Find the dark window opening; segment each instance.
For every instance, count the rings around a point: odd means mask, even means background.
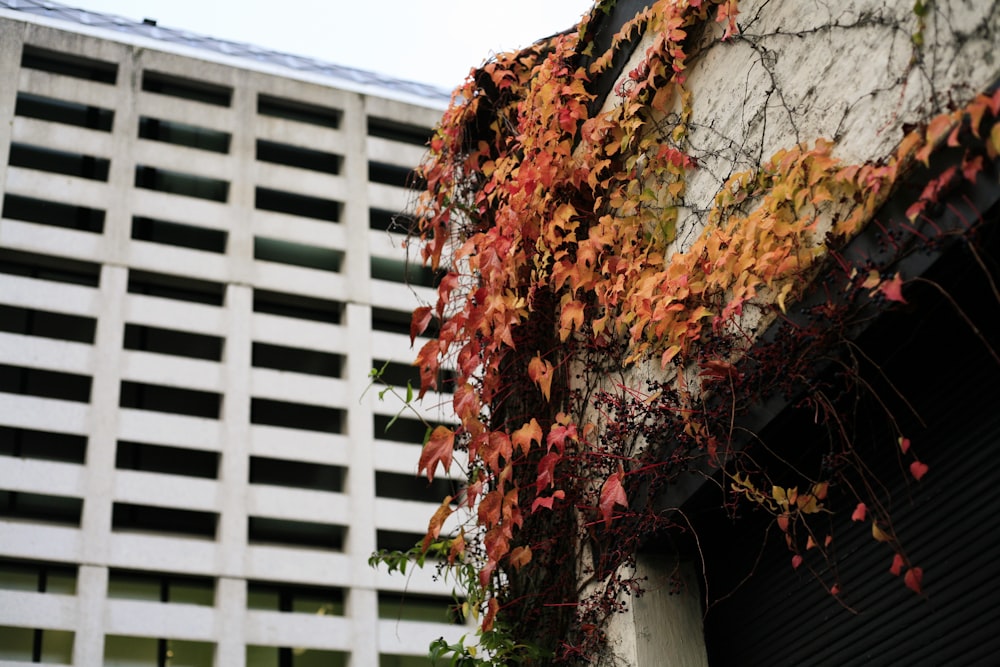
[[[138,600],[167,603],[193,604],[205,606],[214,606],[215,579],[208,577],[143,572],[111,568],[109,572],[108,583],[108,598]]]
[[[461,613],[461,609],[452,598],[443,596],[423,595],[418,595],[406,592],[387,592],[383,591],[378,594],[379,617],[385,619],[404,620],[460,624],[465,622]]]
[[[222,359],[223,338],[219,337],[131,324],[126,324],[124,334],[124,348],[128,349],[217,361]]]
[[[411,285],[429,287],[435,287],[439,281],[440,274],[429,267],[416,262],[388,259],[377,257],[372,257],[370,261],[371,278]]]
[[[369,116],[367,120],[367,131],[369,136],[386,139],[423,147],[429,144],[433,131],[428,128],[379,117]]]
[[[77,498],[12,491],[0,490],[0,517],[20,519],[68,525],[79,526],[82,512],[83,499]]]
[[[105,182],[107,181],[110,163],[108,159],[75,153],[50,149],[22,144],[12,143],[10,147],[9,164],[13,166]]]
[[[455,483],[447,479],[439,477],[429,484],[424,477],[420,477],[413,474],[407,474],[376,471],[375,476],[375,488],[377,497],[439,504],[447,496],[456,494]]]
[[[341,588],[320,586],[307,586],[255,581],[247,581],[247,608],[257,610],[344,616],[345,591]]]
[[[183,123],[147,117],[140,117],[138,137],[152,140],[225,154],[229,152],[231,133],[213,130]]]
[[[376,307],[372,307],[372,328],[379,331],[409,336],[412,313]],[[429,337],[436,337],[438,328],[437,319],[432,319],[427,330],[421,335]]]
[[[76,374],[0,364],[0,392],[87,403],[90,399],[90,394],[92,381],[90,377]]]
[[[7,559],[0,559],[0,589],[13,590],[19,590],[38,593],[75,594],[76,589],[77,569],[75,565],[56,564],[47,562]]]
[[[146,91],[205,103],[228,108],[231,102],[232,88],[207,82],[159,72],[146,70],[143,74],[142,81],[142,89]]]
[[[104,665],[127,665],[137,667],[176,667],[182,665],[186,667],[208,667],[214,663],[215,645],[208,642],[175,639],[127,636],[105,635],[104,642]]]
[[[407,551],[416,545],[421,544],[424,538],[424,534],[386,530],[376,530],[376,547],[378,550],[397,551]]]
[[[4,199],[2,216],[6,218],[102,234],[106,212],[101,210],[47,201],[8,193]]]
[[[25,68],[34,69],[67,76],[109,84],[114,84],[116,80],[117,66],[113,63],[98,60],[81,56],[41,48],[25,44],[22,55],[21,66]]]
[[[252,346],[252,366],[329,377],[341,377],[345,360],[344,355],[297,348],[294,348],[255,342]]]
[[[165,193],[186,196],[220,202],[226,202],[228,198],[229,185],[228,181],[181,173],[157,168],[138,165],[135,170],[135,186]]]
[[[246,645],[246,665],[256,667],[347,667],[349,654],[344,652],[310,648],[306,649],[300,648]],[[425,657],[423,664],[428,663]]]
[[[196,450],[167,446],[146,444],[124,441],[117,441],[115,468],[121,469],[160,473],[207,479],[217,479],[220,454],[216,452]]]
[[[378,439],[387,440],[416,445],[422,444],[430,428],[420,421],[412,418],[380,415],[373,415],[374,437]]]
[[[133,217],[132,221],[131,234],[132,239],[201,250],[220,254],[225,252],[228,235],[227,231],[211,229],[193,225],[165,221],[144,217]]]
[[[369,181],[397,187],[419,190],[424,189],[426,184],[411,168],[382,163],[370,162],[368,166],[368,177]]]
[[[223,305],[225,290],[225,285],[219,283],[163,274],[134,270],[129,270],[128,293],[207,304],[217,306]]]
[[[293,318],[338,324],[342,321],[343,303],[315,298],[254,289],[253,308],[254,312]]]
[[[339,222],[341,205],[338,201],[265,188],[257,187],[255,193],[255,207],[259,210],[264,210],[332,222]]]
[[[250,544],[271,544],[325,548],[342,552],[347,527],[332,524],[257,517],[248,517],[248,539]]]
[[[87,444],[87,437],[82,435],[67,434],[19,428],[0,426],[0,454],[14,457],[56,461],[83,464],[85,460]]]
[[[0,305],[0,331],[19,334],[85,343],[93,343],[97,321],[93,318],[4,305]]]
[[[218,419],[221,403],[221,395],[214,392],[186,389],[128,381],[121,381],[120,407],[214,419]]]
[[[381,209],[369,209],[369,228],[374,230],[383,231],[401,234],[409,234],[414,230],[415,220],[411,217],[402,213],[395,213]]]
[[[101,266],[96,263],[61,258],[0,248],[0,273],[51,281],[95,287],[99,286]]]
[[[43,663],[68,665],[72,660],[74,632],[50,629],[4,626],[0,625],[0,655],[6,664]]]
[[[263,261],[267,261],[334,272],[339,272],[344,255],[343,251],[263,237],[254,237],[254,258]]]
[[[345,418],[345,411],[340,409],[257,398],[251,398],[251,423],[256,424],[329,433],[343,433]]]
[[[342,114],[341,110],[335,108],[263,95],[259,95],[257,110],[259,114],[336,129],[339,127]]]
[[[60,123],[108,132],[112,128],[114,112],[108,109],[78,103],[19,92],[16,99],[15,115],[47,121]]]
[[[326,491],[338,493],[342,492],[345,472],[342,467],[338,466],[251,456],[250,461],[249,480],[250,484],[257,484]]]
[[[281,143],[258,139],[256,143],[256,157],[258,161],[266,162],[331,174],[339,174],[343,157],[337,154]]]
[[[379,383],[404,388],[409,386],[415,389],[420,386],[420,380],[418,368],[414,365],[405,363],[391,362],[375,359],[374,368],[380,371]],[[456,386],[456,372],[446,369],[440,369],[437,379],[437,386],[436,391],[444,393],[454,393]]]
[[[215,538],[218,514],[210,512],[149,506],[125,503],[114,503],[112,517],[112,531],[145,531]]]

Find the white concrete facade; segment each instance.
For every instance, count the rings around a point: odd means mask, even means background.
[[[170,47],[156,48],[0,10],[0,187],[4,199],[0,228],[0,664],[297,666],[424,664],[428,642],[441,635],[452,641],[468,629],[447,620],[448,589],[425,571],[398,578],[371,569],[366,561],[375,548],[413,545],[443,494],[413,482],[422,427],[416,422],[382,432],[399,407],[366,390],[371,368],[390,361],[391,378],[403,384],[413,355],[406,330],[408,311],[431,287],[405,285],[402,238],[383,229],[389,215],[406,207],[409,194],[400,182],[424,153],[420,143],[442,113],[438,99],[420,103],[338,87],[335,83]]]

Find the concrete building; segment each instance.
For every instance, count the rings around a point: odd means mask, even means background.
[[[415,297],[430,295],[433,276],[410,269],[391,218],[409,202],[406,181],[447,98],[441,91],[362,72],[33,0],[8,0],[0,3],[0,438],[0,666],[39,662],[64,665],[395,666],[424,663],[430,640],[456,637],[468,628],[448,618],[449,590],[425,571],[397,578],[371,569],[366,560],[376,548],[413,546],[443,493],[414,478],[423,424],[408,418],[384,432],[398,406],[367,392],[370,368],[385,365],[387,379],[405,387],[413,354],[407,332]]]

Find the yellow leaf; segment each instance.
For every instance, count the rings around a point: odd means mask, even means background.
[[[891,537],[878,526],[877,522],[873,521],[872,526],[872,535],[875,540],[881,542],[887,542],[891,540]]]

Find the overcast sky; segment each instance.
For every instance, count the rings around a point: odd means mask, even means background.
[[[218,38],[255,44],[280,51],[301,55],[451,89],[463,81],[470,68],[479,65],[492,53],[523,47],[538,39],[573,26],[592,4],[590,0],[363,0],[59,0],[65,5],[141,20],[145,18],[155,19],[161,27],[180,28]]]

